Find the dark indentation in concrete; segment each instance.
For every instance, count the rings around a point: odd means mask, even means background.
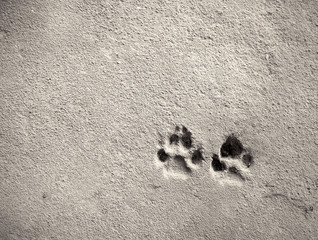
[[[240,170],[239,170],[235,167],[229,167],[229,173],[235,174],[236,175],[243,180],[245,180],[245,179]]]
[[[185,148],[189,149],[192,145],[192,139],[191,137],[192,133],[188,131],[184,133],[181,138],[182,143]]]
[[[305,211],[306,213],[313,212],[314,209],[313,206],[310,206],[306,208]]]
[[[169,155],[163,150],[165,149],[160,149],[159,151],[158,149],[157,155],[160,161],[165,162],[169,157]]]
[[[238,156],[242,153],[244,149],[242,144],[234,135],[230,135],[222,145],[221,148],[221,155],[222,157],[226,157],[230,156],[233,158]]]
[[[235,174],[239,174],[239,170],[235,167],[231,166],[233,167],[229,167],[228,171],[231,173]]]
[[[244,155],[242,159],[243,163],[249,168],[253,163],[254,162],[253,160],[253,156],[250,154],[248,153]]]
[[[182,169],[188,173],[192,172],[191,171],[191,168],[189,168],[186,162],[184,157],[180,155],[176,155],[174,158],[177,163]]]
[[[180,127],[178,126],[176,126],[175,129],[176,132],[179,132],[180,131]]]
[[[182,132],[184,133],[188,132],[188,130],[184,125],[182,128]]]
[[[201,162],[203,160],[204,160],[201,150],[198,149],[194,151],[191,158],[192,163],[197,164]]]
[[[243,175],[241,174],[240,169],[239,171],[236,167],[232,166],[233,167],[229,167],[228,171],[230,171],[228,172],[236,175],[242,179],[244,179]]]
[[[150,184],[151,188],[156,189],[161,188],[163,186],[155,184]]]
[[[172,134],[170,137],[170,144],[177,144],[179,140],[179,136],[176,134]]]
[[[225,163],[220,161],[219,156],[217,154],[213,154],[212,159],[213,159],[211,165],[214,171],[222,171],[226,170],[226,167]]]

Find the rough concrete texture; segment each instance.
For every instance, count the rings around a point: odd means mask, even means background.
[[[235,0],[164,1],[38,0],[1,0],[0,25],[0,97],[0,138],[0,239],[260,239],[318,239],[318,233],[318,146],[317,117],[318,99],[318,3],[314,0]],[[210,168],[213,154],[219,155],[220,148],[230,134],[235,135],[252,155],[254,163],[248,168],[240,163],[241,159],[221,159],[224,164],[235,164],[230,169],[217,172]],[[185,126],[191,134],[193,145],[187,149],[179,142],[170,144],[167,139],[177,126]],[[194,148],[200,148],[204,159],[196,164],[190,163]],[[158,161],[157,152],[162,147],[170,157],[166,162]],[[240,171],[245,177],[235,176]]]

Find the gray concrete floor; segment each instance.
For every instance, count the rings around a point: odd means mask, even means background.
[[[225,239],[318,239],[318,147],[317,131],[318,85],[318,4],[315,0],[293,1],[242,1],[112,1],[82,0],[76,1],[0,0],[0,233],[0,239]],[[227,136],[234,133],[254,157],[254,164],[245,170],[247,178],[243,180],[227,173],[216,173],[211,170],[212,154],[218,153]],[[176,164],[162,163],[155,156],[161,146],[172,153],[192,154],[186,149],[170,149],[165,141],[174,130],[176,125],[184,125],[191,131],[194,145],[202,148],[204,163],[194,166],[190,174]]]

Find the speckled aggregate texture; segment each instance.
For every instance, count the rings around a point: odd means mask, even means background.
[[[1,240],[138,239],[318,239],[318,132],[317,128],[318,90],[318,5],[316,0],[263,0],[133,1],[61,0],[0,0],[0,236]],[[159,142],[171,133],[177,125],[187,127],[192,134],[194,143],[202,147],[204,161],[196,166],[186,178],[167,177],[155,161]],[[221,181],[223,176],[215,177],[211,172],[212,155],[218,154],[223,141],[233,132],[253,155],[254,164],[249,167],[247,180]]]

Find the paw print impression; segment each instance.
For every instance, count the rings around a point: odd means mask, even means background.
[[[222,157],[229,157],[235,158],[239,156],[240,156],[244,149],[242,144],[234,135],[230,135],[222,145],[220,150],[221,156]]]
[[[212,158],[212,162],[211,165],[214,171],[223,171],[227,169],[227,168],[226,164],[222,161],[220,161],[220,159],[218,155],[217,154],[213,154]]]
[[[244,147],[240,140],[233,134],[230,134],[220,148],[219,154],[213,154],[212,159],[211,166],[212,174],[219,179],[225,179],[231,182],[244,181],[248,179],[249,167],[251,167],[253,163],[253,157],[250,152],[246,149]]]
[[[199,168],[202,161],[204,161],[203,153],[203,149],[199,144],[194,141],[192,134],[185,126],[180,127],[176,125],[174,132],[170,133],[160,141],[159,145],[159,149],[157,152],[157,159],[161,166],[163,170],[164,176],[183,179],[187,179],[191,175],[193,171]]]

